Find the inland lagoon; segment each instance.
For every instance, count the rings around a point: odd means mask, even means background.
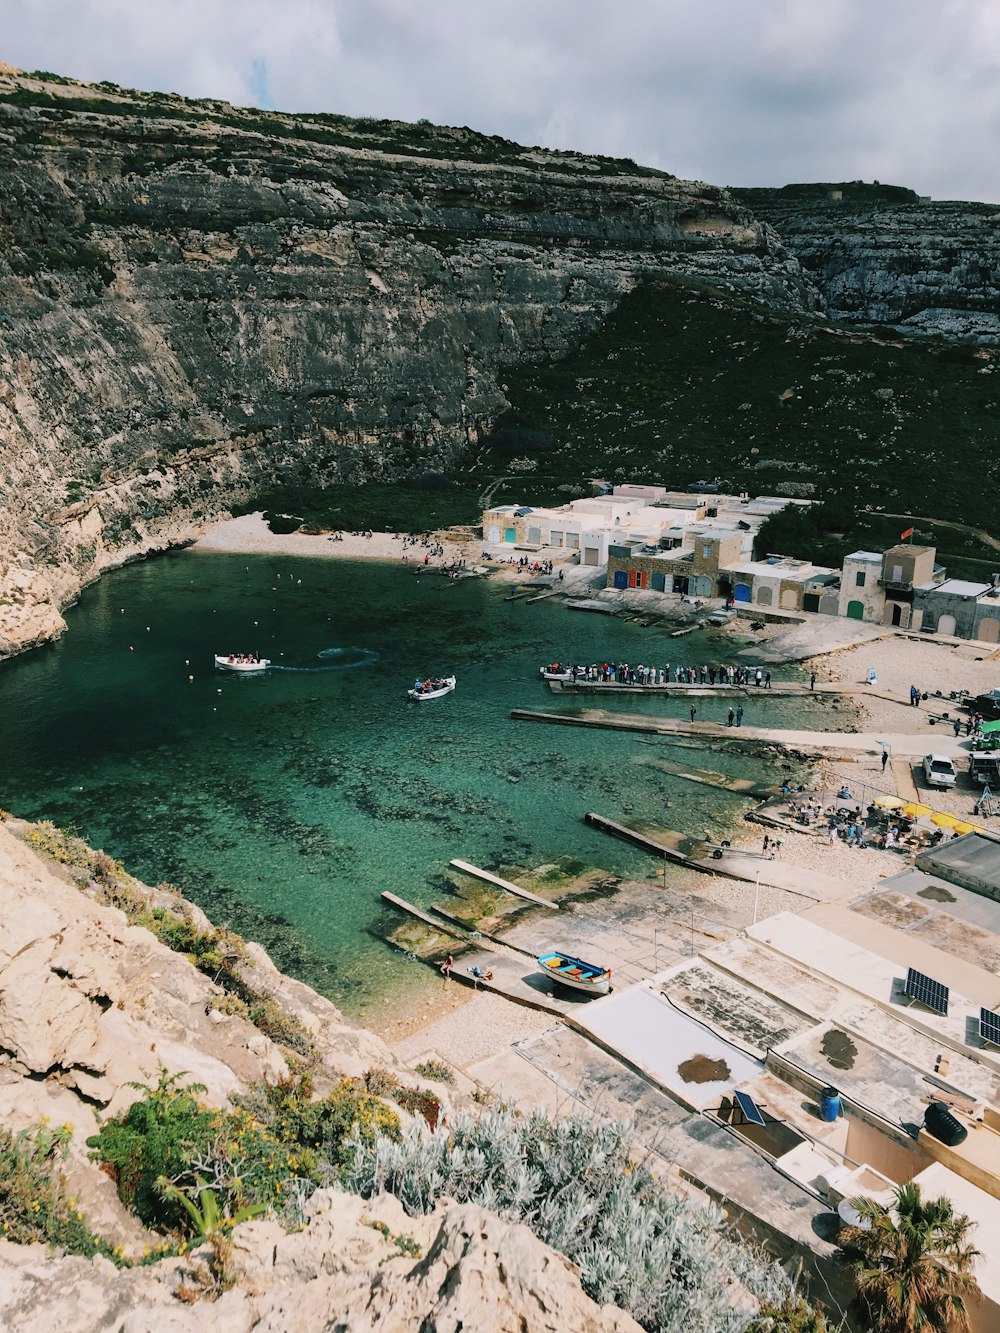
[[[645,854],[584,826],[587,810],[657,820],[689,832],[729,835],[751,803],[662,773],[653,761],[669,757],[765,781],[779,774],[767,761],[720,750],[692,751],[658,738],[511,721],[511,707],[569,707],[538,680],[538,665],[554,659],[662,663],[730,659],[743,641],[726,634],[697,633],[678,639],[610,617],[571,612],[558,602],[514,603],[487,580],[455,581],[394,564],[187,552],[133,565],[104,577],[66,614],[70,630],[61,641],[0,664],[0,736],[4,757],[0,804],[19,815],[73,828],[149,883],[173,882],[214,919],[267,946],[278,966],[323,991],[355,1018],[370,1018],[417,981],[418,967],[384,944],[383,888],[423,905],[442,898],[441,876],[452,856],[486,867],[535,866],[566,854],[614,873],[648,876],[652,864]],[[747,701],[746,723],[822,726],[829,713],[823,700],[755,697]],[[239,678],[213,668],[213,653],[249,652],[273,659],[276,667],[259,677]],[[457,675],[457,691],[431,703],[410,703],[405,693],[418,675]],[[686,700],[603,697],[600,706],[686,717]],[[727,700],[702,699],[699,718],[725,717]]]

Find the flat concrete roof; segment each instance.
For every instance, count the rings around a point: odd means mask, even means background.
[[[916,862],[920,868],[945,880],[1000,900],[1000,844],[976,834],[968,834],[920,853]]]
[[[1000,973],[1000,934],[994,924],[974,921],[951,912],[945,904],[954,904],[959,888],[923,876],[929,885],[917,887],[911,894],[888,888],[885,880],[877,891],[851,904],[851,910],[858,914],[894,927],[912,937],[934,946],[953,956],[994,973]],[[1000,904],[992,903],[995,913],[1000,916]],[[985,904],[993,900],[979,899]]]
[[[613,1053],[623,1057],[686,1106],[698,1110],[719,1105],[723,1096],[762,1071],[764,1062],[751,1058],[675,1007],[662,995],[640,984],[595,1002],[574,1015],[574,1024]]]
[[[940,909],[952,916],[1000,936],[1000,902],[913,866],[880,881],[879,891],[903,894],[930,904],[940,905]]]
[[[845,556],[845,561],[863,562],[870,563],[877,563],[881,564],[882,558],[882,554],[868,551],[856,551]]]
[[[956,579],[947,579],[942,582],[918,585],[916,590],[941,592],[951,595],[973,599],[982,596],[992,585],[972,582]]]
[[[813,1021],[773,998],[725,973],[707,961],[700,958],[655,978],[658,988],[669,996],[675,1005],[744,1048],[750,1047],[763,1057],[768,1049],[804,1031]]]
[[[906,1064],[891,1053],[863,1039],[857,1032],[847,1030],[835,1021],[814,1028],[776,1049],[825,1086],[831,1086],[862,1106],[897,1124],[913,1137],[922,1125],[926,1098],[932,1093],[922,1073]]]

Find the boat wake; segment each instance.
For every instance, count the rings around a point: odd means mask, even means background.
[[[300,666],[272,665],[272,670],[292,672],[318,672],[347,670],[372,666],[378,659],[377,654],[370,649],[351,646],[349,647],[334,647],[323,650],[317,654],[323,665],[315,666]]]

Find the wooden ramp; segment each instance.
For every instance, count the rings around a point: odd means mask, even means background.
[[[559,904],[546,899],[460,859],[452,859],[449,863],[452,867],[475,878],[541,906],[555,910],[559,910]]]

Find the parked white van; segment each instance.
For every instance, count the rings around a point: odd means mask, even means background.
[[[925,781],[928,786],[937,787],[951,787],[955,785],[956,779],[956,770],[953,762],[949,757],[937,754],[927,754],[924,759],[923,764]]]

